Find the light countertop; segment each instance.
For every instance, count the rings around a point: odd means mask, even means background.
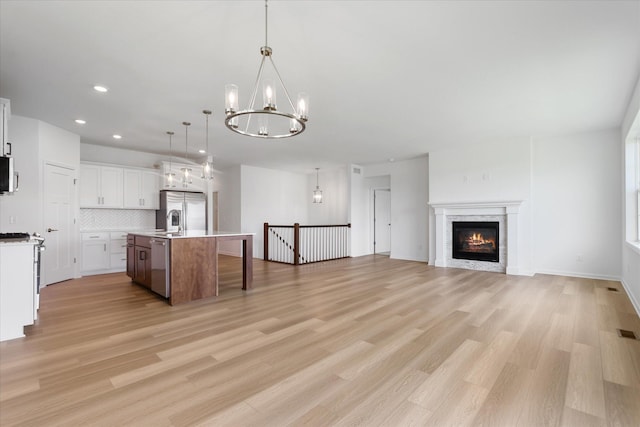
[[[189,238],[212,237],[225,237],[255,235],[255,233],[222,231],[215,231],[208,233],[202,230],[192,230],[184,232],[168,232],[164,231],[150,232],[130,232],[130,234],[152,237],[173,239],[178,238]]]

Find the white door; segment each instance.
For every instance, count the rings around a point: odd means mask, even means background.
[[[389,254],[390,250],[391,228],[390,189],[385,189],[383,190],[374,190],[374,253],[380,253]]]
[[[74,253],[73,246],[75,232],[74,227],[74,204],[73,204],[75,192],[74,180],[75,170],[46,163],[44,182],[44,236],[46,249],[42,256],[42,284],[46,285],[74,278]]]

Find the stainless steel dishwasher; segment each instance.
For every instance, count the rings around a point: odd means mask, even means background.
[[[151,290],[161,295],[166,298],[170,297],[170,239],[160,238],[153,238],[150,240],[151,252]]]

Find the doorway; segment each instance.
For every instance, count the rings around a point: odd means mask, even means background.
[[[391,218],[390,189],[373,189],[373,228],[374,234],[373,236],[374,254],[390,255],[391,225]]]
[[[46,163],[44,176],[43,215],[44,234],[46,250],[42,257],[43,279],[42,284],[47,285],[74,278],[75,263],[74,254],[75,229],[74,220],[75,180],[75,169],[67,167]]]

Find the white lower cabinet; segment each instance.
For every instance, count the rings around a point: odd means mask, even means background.
[[[93,271],[102,272],[101,270],[108,270],[110,267],[109,233],[105,232],[94,232],[92,233],[82,233],[82,272],[84,273]]]
[[[127,231],[98,231],[96,232],[82,232],[82,269],[81,273],[83,276],[126,271],[127,253]]]
[[[30,242],[0,243],[0,341],[24,337],[24,326],[33,324],[37,316],[35,300],[38,296],[35,288],[36,280],[34,272],[34,244]]]
[[[120,271],[126,271],[126,265],[127,255],[126,251],[127,245],[127,232],[110,232],[110,268]]]

